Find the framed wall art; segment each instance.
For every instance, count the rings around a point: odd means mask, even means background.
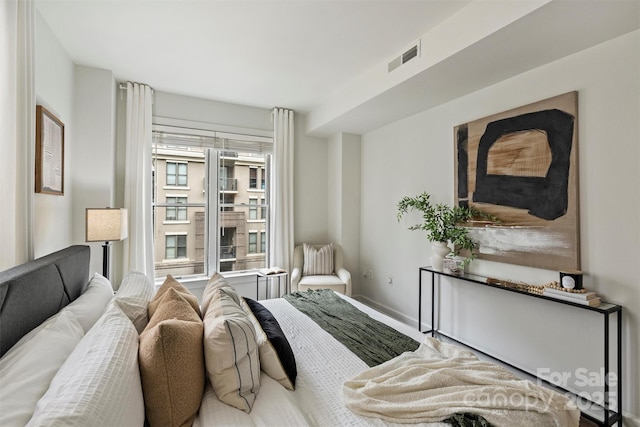
[[[580,269],[579,241],[577,91],[564,94],[454,127],[455,156],[455,201],[495,216],[499,222],[479,223],[470,228],[471,235],[479,243],[478,258],[553,270]]]
[[[36,135],[35,164],[35,192],[57,195],[64,195],[64,124],[54,115],[41,105],[36,106]]]

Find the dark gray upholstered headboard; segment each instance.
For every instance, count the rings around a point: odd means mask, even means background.
[[[0,357],[16,343],[19,339],[79,296],[84,290],[89,280],[90,247],[86,246],[76,245],[45,256],[35,260],[12,268],[0,273]]]

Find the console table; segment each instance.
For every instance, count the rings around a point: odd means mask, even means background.
[[[606,401],[602,404],[581,397],[597,407],[602,413],[600,418],[584,412],[583,416],[601,426],[610,426],[616,423],[622,427],[622,306],[603,302],[598,308],[573,302],[554,298],[548,296],[535,294],[514,288],[507,287],[500,284],[488,283],[486,277],[471,274],[455,275],[435,270],[430,267],[419,267],[418,329],[425,334],[429,333],[433,336],[440,335],[486,355],[528,375],[533,375],[518,367],[502,361],[494,356],[483,352],[467,344],[458,341],[438,331],[435,322],[435,313],[437,306],[435,294],[435,276],[444,276],[459,280],[463,283],[471,283],[510,292],[514,292],[523,296],[536,298],[559,304],[567,305],[584,310],[588,310],[601,315],[604,323],[604,351],[603,366],[606,379],[611,372],[610,367],[610,343],[611,339],[609,331],[610,317],[615,314],[617,327],[616,335],[617,385],[617,406],[616,411],[610,409],[610,388],[608,381],[604,382],[603,390]],[[431,278],[431,330],[422,331],[422,300],[423,274],[429,274]],[[542,381],[566,392],[573,393],[554,384],[550,384],[542,378],[537,378]]]

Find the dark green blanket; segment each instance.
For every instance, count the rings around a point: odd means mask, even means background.
[[[284,298],[296,308],[308,316],[371,367],[387,361],[407,351],[414,351],[420,346],[417,341],[372,318],[329,290],[324,289],[320,290],[312,290],[285,295]]]
[[[337,295],[332,291],[324,289],[292,293],[284,296],[287,301],[300,311],[304,313],[366,363],[370,367],[379,365],[407,351],[414,351],[420,346],[417,341],[374,319]],[[456,427],[493,427],[483,417],[469,413],[452,415],[443,421]]]

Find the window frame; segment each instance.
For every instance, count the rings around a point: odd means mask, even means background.
[[[152,142],[154,147],[158,144],[168,144],[168,142],[158,137],[158,132],[173,132],[183,135],[201,137],[218,140],[218,145],[179,143],[170,143],[176,146],[199,146],[205,149],[205,177],[204,182],[208,186],[206,204],[188,203],[180,207],[204,207],[205,211],[204,274],[193,274],[194,278],[208,275],[215,271],[220,271],[221,262],[226,261],[219,249],[219,237],[223,204],[220,196],[221,192],[219,187],[222,176],[221,169],[221,159],[231,153],[242,153],[255,151],[255,148],[243,150],[249,146],[258,147],[258,152],[264,155],[264,164],[257,166],[256,187],[248,190],[262,192],[263,204],[261,199],[257,199],[257,221],[265,222],[264,231],[259,232],[256,241],[256,253],[246,255],[265,254],[264,262],[266,266],[270,265],[270,254],[262,240],[262,234],[266,235],[266,242],[270,237],[269,210],[271,209],[269,189],[271,179],[267,171],[271,171],[272,164],[273,136],[272,131],[242,129],[242,133],[232,133],[230,127],[224,127],[224,131],[219,132],[209,128],[219,125],[206,125],[180,120],[161,118],[154,118],[154,125]],[[257,269],[252,268],[248,270],[232,270],[233,275],[254,274]],[[153,204],[154,208],[166,205],[162,203],[154,203],[157,198],[157,193]],[[232,141],[228,147],[224,141],[220,147],[219,139]],[[232,205],[246,207],[248,205],[236,202]],[[261,218],[266,208],[267,218]],[[264,180],[265,190],[259,188]],[[179,122],[180,126],[176,127],[175,122]],[[154,189],[158,189],[157,182]],[[158,277],[158,281],[164,278]],[[247,221],[249,216],[247,211]],[[248,234],[246,238],[248,243]]]

